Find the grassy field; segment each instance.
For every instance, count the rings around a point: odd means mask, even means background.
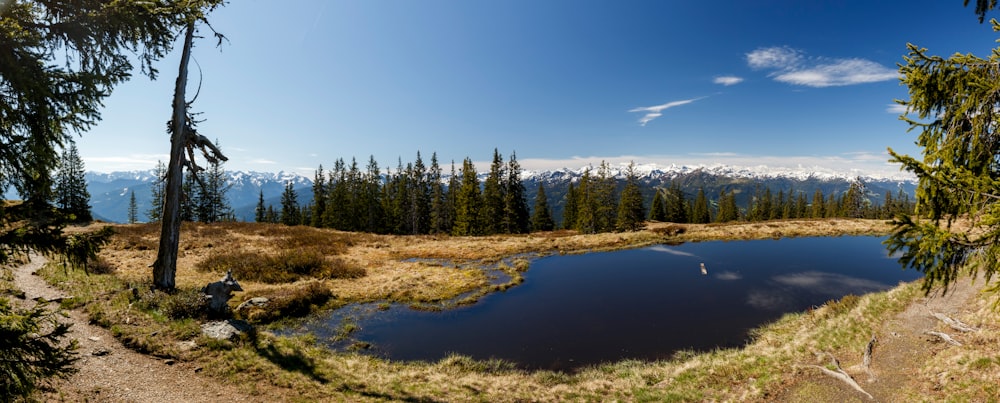
[[[816,362],[816,351],[860,351],[876,326],[922,297],[918,284],[905,284],[886,292],[833,301],[808,312],[791,314],[754,332],[754,341],[742,349],[726,349],[706,353],[680,352],[672,360],[653,362],[627,361],[588,368],[575,373],[517,370],[509,363],[454,356],[435,362],[392,362],[360,354],[321,349],[314,336],[277,337],[266,330],[273,321],[357,302],[397,302],[421,305],[448,304],[460,295],[481,295],[518,284],[529,262],[523,259],[502,268],[511,275],[508,283],[492,284],[486,271],[474,269],[478,265],[493,265],[508,257],[576,253],[637,247],[661,243],[791,237],[886,234],[890,228],[883,221],[835,219],[706,225],[651,224],[644,232],[585,235],[562,231],[519,236],[469,237],[429,236],[386,236],[277,225],[240,223],[208,225],[185,224],[182,231],[176,293],[169,295],[150,290],[150,264],[155,258],[158,228],[151,225],[116,226],[117,234],[90,275],[51,264],[42,274],[75,296],[63,304],[85,309],[95,322],[111,329],[124,343],[144,353],[199,363],[207,374],[269,400],[545,401],[614,400],[642,401],[769,400],[796,378],[798,364]],[[259,331],[234,342],[210,340],[200,335],[199,288],[218,279],[230,268],[245,290],[231,301],[233,306],[253,296],[270,298],[270,306],[238,313],[238,317],[257,324]],[[966,359],[971,367],[1000,368],[1000,357],[984,353]]]

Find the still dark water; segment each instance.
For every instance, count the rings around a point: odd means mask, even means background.
[[[399,305],[384,311],[376,311],[373,306],[354,307],[359,328],[351,337],[373,344],[373,353],[395,360],[438,360],[453,352],[479,359],[500,358],[530,369],[571,370],[582,366],[625,359],[652,360],[669,357],[680,349],[708,350],[718,347],[737,347],[746,343],[748,330],[779,318],[783,313],[799,311],[843,296],[883,290],[920,277],[920,272],[902,270],[896,260],[888,255],[879,237],[826,237],[768,240],[690,243],[676,246],[655,246],[642,249],[541,258],[532,262],[524,283],[507,291],[486,296],[474,305],[441,312],[414,311]],[[307,329],[325,339],[347,311],[342,310],[319,324],[307,325]],[[707,274],[702,274],[700,263],[704,263]]]

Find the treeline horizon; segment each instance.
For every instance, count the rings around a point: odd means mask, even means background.
[[[329,171],[319,165],[313,180],[313,199],[303,204],[299,204],[297,192],[290,181],[281,196],[280,209],[265,204],[262,191],[255,209],[255,221],[384,234],[432,234],[473,235],[517,234],[558,229],[571,229],[586,233],[640,230],[645,221],[700,223],[806,218],[864,218],[887,219],[899,214],[913,214],[914,204],[902,189],[895,195],[887,191],[883,204],[872,203],[862,179],[856,178],[845,192],[824,193],[818,189],[810,196],[794,189],[774,192],[768,187],[758,186],[747,204],[738,207],[734,190],[722,191],[713,200],[701,188],[690,198],[676,182],[667,187],[657,187],[649,204],[641,195],[634,163],[627,168],[623,185],[611,172],[610,165],[603,160],[597,169],[587,168],[579,181],[571,181],[566,195],[558,203],[565,205],[562,222],[555,223],[544,184],[540,183],[530,210],[515,151],[506,162],[496,148],[489,171],[482,183],[471,159],[465,157],[459,169],[453,160],[447,180],[434,152],[428,168],[418,150],[415,162],[403,163],[400,157],[396,169],[383,172],[372,155],[363,170],[353,157],[349,165],[340,157]]]

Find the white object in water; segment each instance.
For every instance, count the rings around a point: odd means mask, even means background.
[[[707,275],[707,270],[704,263],[700,263],[700,268],[702,276],[703,275]]]

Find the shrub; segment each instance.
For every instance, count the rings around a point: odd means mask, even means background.
[[[363,268],[348,263],[337,257],[327,258],[320,249],[310,248],[285,250],[274,256],[270,256],[258,253],[240,251],[213,253],[195,266],[201,271],[221,271],[232,270],[234,277],[240,280],[263,282],[272,284],[293,282],[303,277],[311,277],[319,279],[330,278],[356,278],[363,277],[366,273]]]
[[[65,377],[76,371],[72,364],[78,359],[76,354],[77,342],[71,339],[69,343],[62,343],[68,332],[70,325],[57,322],[55,313],[46,310],[41,304],[31,309],[23,311],[12,308],[7,298],[0,298],[0,374],[0,395],[5,400],[17,397],[28,398],[39,386],[53,377]]]
[[[273,293],[263,295],[270,300],[267,305],[262,308],[252,307],[246,312],[239,312],[248,320],[259,323],[265,323],[287,317],[304,317],[326,303],[334,297],[332,291],[322,283],[314,281],[290,290],[277,290]]]

